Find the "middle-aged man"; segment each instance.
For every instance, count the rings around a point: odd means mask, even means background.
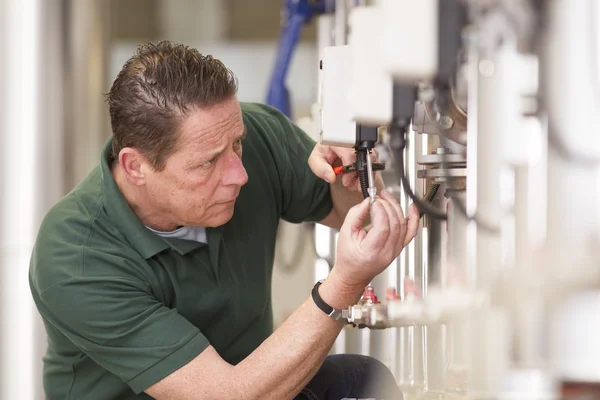
[[[332,164],[352,162],[352,151],[316,145],[286,117],[268,106],[238,103],[236,78],[221,62],[182,45],[165,42],[141,46],[119,73],[107,97],[113,133],[101,153],[100,164],[79,185],[52,208],[41,225],[31,261],[29,286],[48,333],[48,349],[44,361],[44,386],[47,399],[97,400],[150,398],[163,399],[339,399],[345,397],[402,398],[390,371],[374,359],[352,355],[326,356],[344,323],[328,316],[319,300],[338,310],[354,304],[372,278],[385,269],[416,234],[419,215],[412,206],[406,219],[397,201],[384,190],[371,208],[370,229],[363,229],[370,205],[361,199],[355,176],[336,180]],[[340,230],[336,263],[327,278],[303,304],[273,333],[270,288],[277,226],[281,218],[292,222],[317,221]]]

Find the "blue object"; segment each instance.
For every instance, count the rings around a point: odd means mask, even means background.
[[[284,5],[286,14],[285,21],[279,41],[276,55],[276,59],[269,85],[267,97],[267,104],[278,109],[287,116],[291,118],[291,108],[289,92],[286,86],[286,79],[293,53],[298,43],[303,26],[310,21],[315,14],[324,13],[326,9],[325,0],[284,0]]]

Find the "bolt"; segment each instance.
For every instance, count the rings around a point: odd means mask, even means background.
[[[452,128],[454,124],[454,122],[452,118],[448,116],[442,116],[438,119],[438,123],[444,130],[448,130]]]
[[[450,150],[448,148],[442,147],[440,147],[436,149],[436,154],[440,155],[449,154],[450,154]]]

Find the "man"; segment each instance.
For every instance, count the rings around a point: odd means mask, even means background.
[[[31,261],[30,281],[33,297],[44,320],[48,336],[48,349],[44,361],[44,385],[47,399],[262,399],[337,399],[344,397],[401,397],[388,370],[372,359],[355,356],[326,356],[344,323],[330,318],[310,296],[276,332],[272,331],[270,288],[276,232],[280,217],[292,222],[317,221],[340,230],[336,266],[315,292],[326,304],[339,310],[355,303],[370,280],[386,268],[415,234],[419,217],[415,209],[411,209],[406,220],[398,203],[385,191],[372,207],[369,233],[361,229],[370,207],[360,196],[355,179],[336,180],[330,164],[350,161],[353,152],[316,145],[286,118],[270,107],[237,102],[235,77],[221,62],[184,46],[163,42],[140,47],[119,73],[107,97],[113,133],[103,150],[100,165],[49,212],[41,226]]]

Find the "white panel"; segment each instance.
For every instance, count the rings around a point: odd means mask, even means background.
[[[427,80],[432,78],[437,71],[438,57],[438,0],[379,0],[378,6],[381,10],[382,19],[380,24],[383,36],[380,45],[381,57],[385,69],[391,73],[397,82],[412,82],[416,80]]]
[[[390,122],[392,118],[392,80],[390,75],[385,72],[381,63],[379,48],[372,43],[378,43],[380,39],[381,14],[379,9],[375,7],[358,7],[351,10],[350,21],[351,32],[349,40],[352,54],[351,66],[352,70],[352,84],[350,88],[350,104],[352,116],[356,122],[375,126],[384,125]]]
[[[352,55],[350,45],[329,47],[325,48],[322,62],[323,76],[322,84],[321,115],[321,142],[325,144],[339,146],[353,147],[356,139],[356,125],[352,118],[350,110],[349,92],[352,76],[350,67]]]

